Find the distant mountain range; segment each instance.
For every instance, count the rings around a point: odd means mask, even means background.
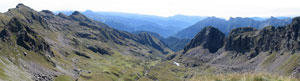
[[[96,12],[89,10],[85,11],[81,13],[83,14],[90,18],[104,23],[116,29],[130,32],[134,33],[141,32],[147,32],[164,42],[168,47],[174,51],[182,50],[187,43],[203,28],[207,26],[211,26],[215,27],[219,29],[227,35],[231,29],[239,27],[254,27],[258,29],[262,28],[263,27],[271,25],[276,26],[282,26],[290,23],[291,22],[291,18],[287,17],[272,17],[268,18],[264,17],[246,17],[244,18],[240,17],[232,18],[232,17],[228,20],[221,18],[213,17],[197,16],[193,16],[177,15],[169,17],[163,17],[150,15],[136,14],[131,13],[111,12]],[[67,15],[73,14],[72,13],[72,11],[59,11],[55,13],[61,12]]]
[[[220,30],[226,34],[228,34],[231,29],[239,27],[254,27],[259,29],[263,27],[271,25],[274,26],[283,26],[290,23],[291,22],[291,18],[282,16],[283,17],[269,17],[271,18],[263,17],[246,17],[244,18],[240,17],[232,18],[232,17],[228,20],[226,20],[222,18],[213,17],[201,16],[194,16],[178,15],[167,17],[156,16],[152,15],[136,14],[132,13],[112,12],[97,12],[89,10],[88,10],[81,12],[85,15],[90,18],[104,23],[116,29],[130,32],[141,31],[146,31],[158,33],[160,35],[165,38],[171,36],[179,38],[185,38],[190,39],[194,37],[201,29],[207,26],[213,26],[220,29]],[[67,15],[71,15],[72,11],[58,11],[55,13],[61,12]]]
[[[203,16],[193,16],[177,15],[169,17],[163,17],[151,15],[147,15],[130,13],[112,12],[96,12],[89,10],[82,12],[83,14],[92,19],[98,21],[102,22],[116,29],[130,32],[139,31],[148,31],[157,33],[164,37],[167,37],[172,35],[179,31],[185,27],[187,27],[207,17]],[[59,11],[57,12],[61,12],[67,15],[71,14],[72,11]]]
[[[267,26],[283,26],[287,24],[290,24],[292,19],[288,17],[279,17],[277,18],[273,17],[266,19],[257,17],[249,18],[243,18],[239,17],[233,18],[232,17],[228,20],[223,19],[215,17],[209,17],[205,19],[201,21],[200,21],[195,24],[180,31],[176,34],[173,36],[180,38],[192,38],[202,29],[207,26],[211,26],[215,27],[219,29],[226,34],[228,34],[230,31],[231,30],[238,27],[253,27],[259,29],[260,29]]]

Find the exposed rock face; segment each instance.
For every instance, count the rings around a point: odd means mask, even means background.
[[[188,51],[188,50],[198,46],[203,46],[203,48],[208,49],[209,49],[210,52],[213,53],[217,51],[223,46],[224,42],[225,34],[218,30],[218,29],[211,27],[205,27],[202,31],[197,34],[194,39],[192,39],[190,43],[186,46],[185,45],[184,52],[184,53]]]
[[[1,36],[2,41],[9,41],[10,40],[9,36],[10,38],[11,34],[7,29],[3,29],[0,33],[0,38]]]
[[[300,28],[299,18],[294,18],[292,24],[288,25],[284,27],[280,27],[276,28],[271,26],[263,28],[263,29],[259,31],[253,28],[248,28],[250,27],[244,28],[239,28],[232,30],[228,38],[227,39],[225,49],[229,51],[245,52],[254,51],[257,53],[264,51],[279,51],[283,50],[294,51],[298,51],[299,49],[299,43],[298,45],[299,39],[298,40],[299,31],[299,26]]]
[[[12,39],[13,40],[11,37],[11,35],[15,35],[16,36],[16,40],[17,44],[23,47],[28,50],[38,51],[42,51],[52,53],[50,49],[50,45],[41,37],[37,33],[24,23],[23,22],[25,21],[18,18],[12,18],[10,22],[6,25],[4,30],[1,31],[1,34],[2,40]],[[53,54],[52,56],[54,56]]]
[[[70,18],[76,21],[83,22],[89,22],[89,23],[93,21],[91,20],[82,14],[78,11],[76,11],[74,12],[70,15]]]
[[[22,21],[22,22],[30,24],[38,24],[45,28],[48,28],[48,24],[44,18],[40,15],[41,14],[35,11],[29,7],[22,4],[18,4],[16,8],[10,9],[9,10],[9,11],[5,13],[7,16],[16,17],[23,20]]]
[[[254,40],[253,36],[255,33],[256,29],[249,27],[245,27],[241,28],[237,28],[232,30],[226,41],[225,49],[230,51],[243,52],[249,52],[250,50],[254,45],[253,41],[255,41],[255,38]],[[241,33],[245,33],[246,34],[241,34]]]
[[[60,13],[56,15],[58,16],[65,19],[70,19],[69,16],[66,15],[62,13]]]
[[[86,48],[91,50],[92,51],[97,53],[110,55],[113,54],[109,48],[105,48],[97,46],[87,46]]]
[[[280,27],[276,27],[270,26],[264,28],[260,30],[254,28],[248,27],[236,28],[231,31],[227,38],[222,38],[225,36],[217,37],[217,36],[213,34],[208,37],[210,34],[204,34],[212,30],[207,30],[208,28],[203,29],[191,42],[186,48],[196,48],[189,51],[184,51],[185,54],[177,55],[177,60],[182,63],[183,63],[187,66],[191,66],[195,67],[201,65],[206,66],[206,65],[218,68],[218,72],[253,72],[267,71],[272,73],[274,72],[278,72],[285,75],[299,75],[294,73],[299,73],[297,68],[299,68],[299,64],[293,61],[299,61],[298,59],[300,47],[300,40],[299,35],[300,25],[299,20],[300,22],[300,16],[293,19],[292,24]],[[208,49],[215,48],[218,46],[219,50],[212,52],[211,50],[209,53],[204,50]],[[221,38],[225,39],[217,42],[213,40],[222,40],[220,39],[208,40],[208,38],[213,38],[214,37]],[[213,32],[216,34],[219,32]]]
[[[76,55],[84,57],[90,59],[91,57],[84,53],[78,51],[74,51]]]
[[[42,10],[41,12],[51,15],[53,15],[55,14],[51,11],[47,10]]]

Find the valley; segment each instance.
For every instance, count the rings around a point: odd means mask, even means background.
[[[228,20],[220,19],[215,17],[178,15],[170,17],[162,17],[138,14],[84,11],[60,12],[55,13],[49,10],[45,10],[37,11],[21,3],[19,3],[15,8],[11,8],[6,12],[0,14],[0,81],[299,81],[300,71],[300,57],[299,53],[300,47],[300,17],[290,18],[276,18],[272,17],[264,20],[256,20],[252,18],[231,18]]]

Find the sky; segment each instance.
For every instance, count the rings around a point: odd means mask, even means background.
[[[38,11],[43,10],[59,11],[60,10],[71,10],[84,11],[86,10],[99,11],[120,12],[135,13],[151,15],[164,16],[164,17],[171,16],[178,14],[188,15],[195,16],[213,16],[226,18],[233,17],[259,17],[282,16],[300,16],[300,0],[0,0],[0,12],[6,12],[10,8],[14,8],[18,3],[22,3]]]

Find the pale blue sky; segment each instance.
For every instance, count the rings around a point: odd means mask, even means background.
[[[230,17],[238,17],[236,16],[245,17],[251,17],[256,16],[260,17],[281,16],[300,16],[300,0],[0,0],[0,11],[3,12],[7,11],[10,8],[14,8],[18,3],[22,3],[38,11],[46,9],[53,11],[62,10],[77,10],[82,11],[86,10],[101,11],[127,12],[162,16],[171,16],[177,14],[191,15],[198,16],[214,16],[227,18]]]

